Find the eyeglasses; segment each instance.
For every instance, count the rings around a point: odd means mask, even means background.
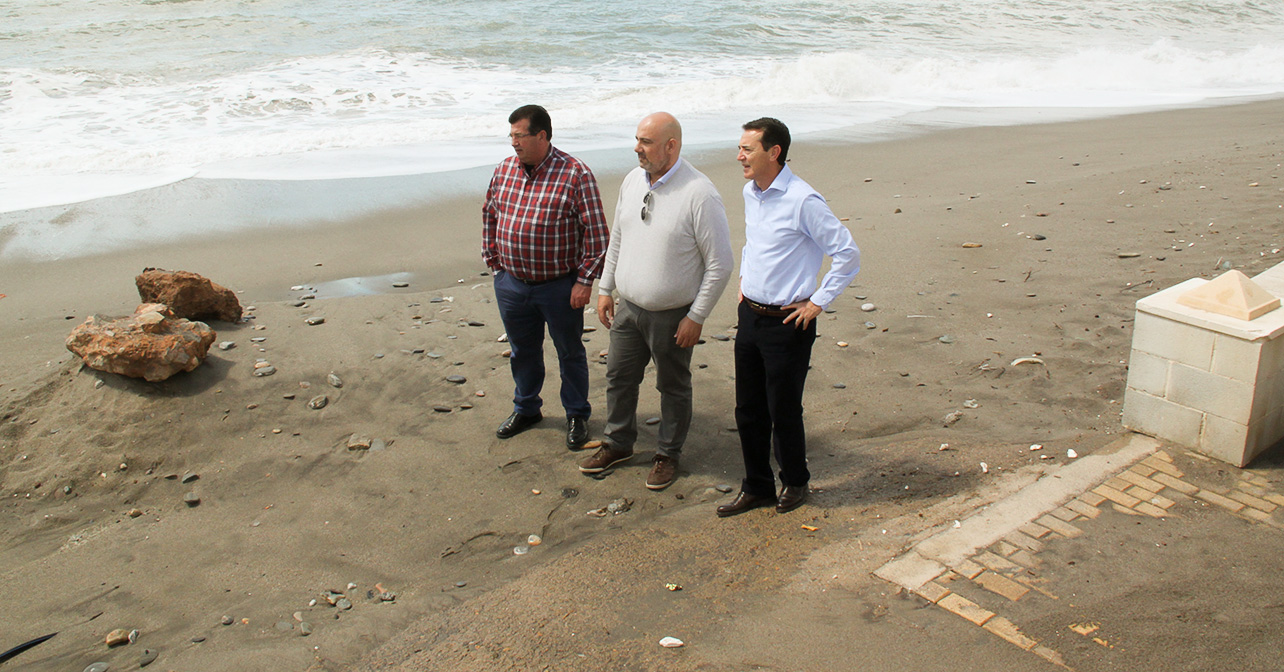
[[[643,205],[641,211],[641,220],[646,221],[653,206],[653,192],[648,191],[643,200]]]
[[[510,133],[507,137],[511,140],[517,140],[522,139],[533,136],[533,133]]]

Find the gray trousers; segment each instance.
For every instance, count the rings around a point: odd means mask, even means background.
[[[675,337],[678,324],[689,313],[689,306],[663,311],[649,311],[620,299],[610,331],[610,344],[607,360],[607,416],[604,434],[608,443],[625,450],[633,449],[638,434],[636,413],[639,391],[648,363],[654,361],[656,368],[656,387],[661,396],[661,419],[658,435],[658,453],[678,459],[688,433],[692,416],[692,389],[690,367],[693,348],[681,348],[676,345]]]

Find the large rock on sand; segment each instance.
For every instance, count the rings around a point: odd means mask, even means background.
[[[169,271],[162,269],[146,268],[135,280],[142,303],[159,303],[168,306],[175,317],[198,320],[215,319],[230,322],[238,322],[242,315],[242,307],[233,292],[196,273],[184,271]]]
[[[132,316],[116,319],[94,316],[75,328],[66,341],[67,348],[81,358],[91,368],[154,382],[164,380],[181,371],[191,371],[202,363],[217,335],[208,325],[175,317],[168,307],[162,304],[142,304]]]

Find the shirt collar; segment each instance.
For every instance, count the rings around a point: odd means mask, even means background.
[[[651,173],[646,173],[646,176],[650,189],[653,190],[665,184],[675,173],[681,165],[683,160],[679,157],[672,167],[658,180],[653,183],[651,181]]]
[[[760,199],[765,196],[766,192],[775,191],[783,192],[787,191],[787,185],[793,178],[792,170],[785,164],[766,190],[759,189],[756,182],[751,180],[749,182],[750,187],[755,196]]]

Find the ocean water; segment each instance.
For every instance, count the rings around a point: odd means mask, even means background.
[[[1284,93],[1284,0],[737,0],[658,0],[644,5],[618,0],[377,0],[0,0],[0,205],[1,255],[67,255],[79,249],[75,234],[56,242],[40,230],[63,206],[190,180],[314,181],[382,176],[455,175],[439,185],[458,184],[508,154],[506,116],[515,106],[536,101],[552,112],[555,145],[627,165],[635,121],[648,111],[668,110],[684,121],[687,146],[733,145],[743,121],[766,114],[782,118],[799,135],[842,131],[848,137],[892,132],[910,119],[949,119],[950,110],[967,110],[952,123],[1012,123],[1054,110],[1071,117]],[[135,229],[134,237],[164,235],[164,223]],[[261,224],[232,212],[235,227]]]

